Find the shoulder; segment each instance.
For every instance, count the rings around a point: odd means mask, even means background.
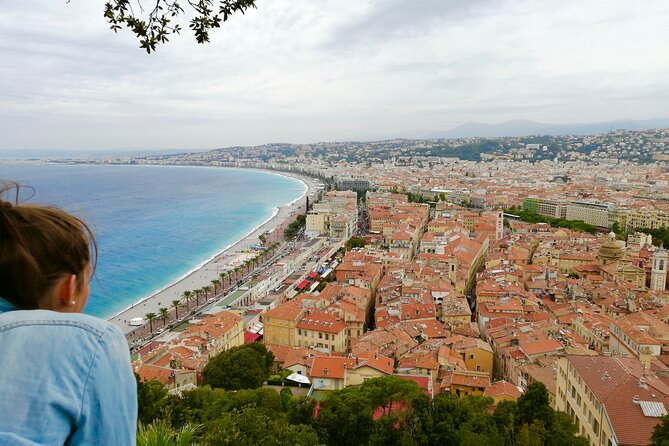
[[[84,332],[96,338],[109,337],[119,337],[123,338],[123,334],[119,328],[109,322],[86,314],[70,313],[63,313],[45,310],[17,310],[0,314],[0,332],[20,328],[24,328],[33,327],[37,329],[41,328],[46,329],[50,328]]]

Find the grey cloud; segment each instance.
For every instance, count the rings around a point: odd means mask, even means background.
[[[352,22],[343,25],[336,30],[324,47],[346,50],[358,46],[377,46],[398,38],[403,38],[423,33],[430,28],[437,25],[443,26],[482,14],[496,7],[505,0],[384,0],[376,3],[363,16]]]

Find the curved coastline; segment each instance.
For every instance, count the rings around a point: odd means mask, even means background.
[[[314,188],[302,177],[296,174],[272,171],[264,169],[251,169],[233,168],[241,170],[259,170],[263,172],[288,178],[299,181],[304,187],[303,193],[297,198],[290,202],[274,208],[272,214],[266,219],[237,240],[216,251],[216,253],[170,283],[158,290],[140,299],[131,305],[116,313],[106,318],[120,327],[127,333],[134,328],[128,324],[131,319],[137,317],[142,317],[149,312],[159,313],[159,307],[168,307],[172,300],[180,299],[185,291],[211,284],[212,278],[218,278],[220,273],[236,263],[240,262],[240,257],[244,249],[257,242],[260,234],[278,227],[288,218],[292,215],[297,203],[306,197],[314,195]]]

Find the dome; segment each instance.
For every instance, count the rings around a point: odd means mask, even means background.
[[[615,239],[615,235],[613,232],[608,235],[609,240],[602,244],[598,252],[598,256],[602,263],[606,264],[615,263],[623,257],[622,243]]]

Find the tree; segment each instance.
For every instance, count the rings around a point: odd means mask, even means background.
[[[661,423],[657,424],[651,437],[651,441],[650,446],[669,446],[669,416],[665,416],[661,417]]]
[[[187,302],[190,300],[193,295],[193,292],[191,291],[184,291],[182,296],[184,301]]]
[[[251,389],[260,387],[267,378],[275,356],[266,349],[264,344],[252,343],[242,345],[223,352],[211,359],[203,371],[204,384],[217,388],[222,388],[228,390]]]
[[[259,240],[262,245],[264,246],[266,242],[266,238],[265,234],[260,234],[258,237]]]
[[[202,287],[203,293],[206,295],[204,296],[208,296],[210,291],[212,290],[212,287],[210,286],[206,286]]]
[[[173,34],[180,34],[181,26],[176,22],[180,16],[187,16],[186,12],[178,0],[156,0],[151,8],[145,13],[141,0],[109,0],[105,5],[104,16],[114,33],[125,27],[137,36],[141,47],[149,53],[156,50],[157,45],[166,43]],[[189,25],[198,43],[209,42],[209,30],[220,27],[221,23],[227,21],[231,15],[239,13],[243,14],[250,8],[256,8],[255,0],[195,0],[191,0],[186,3],[189,13],[194,13]]]
[[[552,427],[553,417],[553,411],[550,406],[548,391],[543,383],[539,382],[534,382],[528,386],[527,391],[517,400],[517,419],[519,424],[526,424],[530,425],[536,420],[543,422],[546,429],[550,431]]]
[[[365,239],[356,237],[352,237],[347,241],[346,245],[346,249],[350,251],[351,250],[355,248],[364,248],[366,244]]]
[[[150,327],[150,332],[153,332],[152,327],[152,322],[156,319],[157,315],[155,313],[151,312],[150,312],[146,314],[145,313],[145,318],[149,321]]]
[[[173,300],[171,305],[175,310],[175,319],[177,319],[179,318],[178,313],[178,309],[181,305],[181,302],[178,300]]]
[[[135,373],[137,385],[138,407],[138,422],[146,424],[150,423],[161,416],[161,410],[168,394],[163,384],[159,380],[142,381],[139,376]]]
[[[358,390],[353,388],[331,392],[322,403],[318,413],[317,423],[327,436],[327,445],[342,445],[367,444],[374,428],[374,422],[372,416],[373,407],[369,400]]]
[[[306,446],[315,446],[321,444],[317,434],[310,426],[288,424],[283,418],[268,416],[261,408],[246,406],[240,409],[234,409],[226,413],[220,418],[207,424],[208,431],[203,438],[206,443],[211,446],[253,446],[257,445],[270,446],[291,446],[295,445]]]
[[[211,281],[211,282],[214,287],[214,294],[218,293],[217,292],[218,286],[222,285],[221,284],[221,281],[219,279],[215,279]]]
[[[160,316],[163,322],[163,326],[167,325],[166,324],[166,320],[168,319],[169,315],[169,310],[166,308],[159,308]]]
[[[361,392],[367,397],[374,408],[378,407],[382,407],[385,413],[389,414],[395,402],[410,402],[422,394],[416,382],[393,376],[386,376],[365,381],[361,388]]]

